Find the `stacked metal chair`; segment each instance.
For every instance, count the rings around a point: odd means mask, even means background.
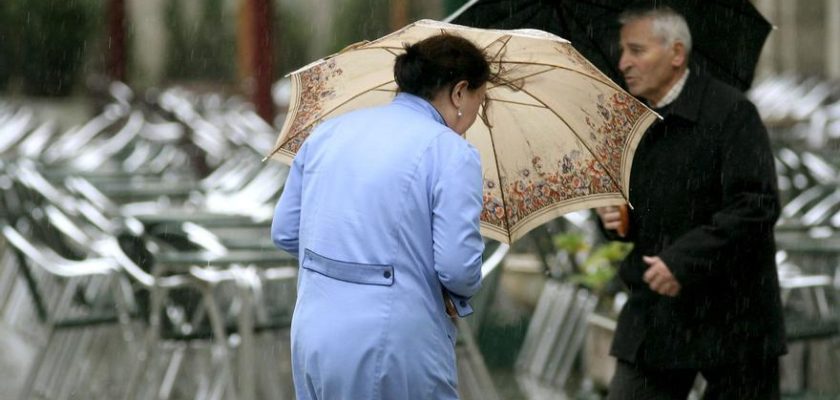
[[[58,313],[78,306],[80,288],[96,302],[96,311],[108,310],[101,323],[123,324],[121,336],[133,338],[134,356],[146,361],[159,352],[154,338],[169,340],[210,339],[214,342],[214,354],[224,353],[237,339],[237,327],[267,329],[287,327],[293,296],[295,270],[289,267],[258,269],[249,264],[237,264],[236,257],[230,257],[222,264],[204,262],[186,267],[180,274],[167,273],[165,264],[144,263],[125,254],[125,250],[137,251],[137,247],[157,249],[159,259],[184,257],[175,244],[191,243],[195,251],[215,251],[211,235],[194,235],[202,229],[185,218],[176,222],[184,228],[180,243],[177,235],[154,234],[154,227],[131,217],[130,211],[153,205],[158,213],[188,203],[198,211],[210,197],[223,204],[220,187],[228,184],[230,194],[240,194],[251,206],[272,204],[283,185],[283,168],[273,165],[264,169],[256,149],[250,148],[250,165],[245,165],[244,152],[238,157],[242,188],[262,169],[271,172],[278,182],[271,191],[237,191],[223,162],[243,147],[231,144],[251,132],[253,126],[246,108],[234,108],[218,120],[240,121],[237,139],[221,137],[224,128],[216,127],[179,105],[179,114],[189,119],[190,124],[166,120],[166,111],[148,112],[145,107],[130,106],[128,98],[117,98],[99,115],[79,127],[61,133],[51,124],[36,125],[24,108],[0,115],[6,132],[0,150],[3,154],[3,179],[6,189],[3,200],[5,245],[3,256],[3,314],[13,325],[35,323],[21,308],[30,297],[52,339],[57,331],[70,323],[53,316],[53,310],[42,303],[59,303]],[[76,397],[91,377],[78,372],[68,373],[51,360],[60,353],[65,366],[78,362],[87,349],[74,337],[44,343],[20,398],[42,395],[48,398]],[[223,382],[198,393],[205,398],[230,398],[238,396],[231,355],[222,356],[221,372],[214,371],[204,382]],[[142,391],[146,382],[133,372],[126,381],[137,383],[127,395],[139,398],[168,396],[172,390],[177,362],[167,361],[165,373],[153,378],[156,368],[146,368],[146,378],[163,380],[160,390]],[[61,296],[47,298],[29,275],[50,275],[67,280],[105,276],[119,284],[66,284]],[[279,319],[267,310],[262,289],[272,282],[279,282],[293,289],[280,303],[286,314]],[[181,146],[186,139],[216,170],[204,180],[197,179],[190,166],[191,155]],[[90,261],[75,261],[60,257],[52,247],[74,250]],[[252,183],[251,188],[267,188],[270,173],[263,172],[261,180]],[[74,325],[86,335],[94,322],[82,320]],[[90,397],[113,398],[115,393],[87,391]],[[132,232],[136,240],[119,241],[121,233]],[[253,232],[266,226],[254,225],[254,218],[245,214]],[[189,289],[195,293],[181,298],[170,294]],[[180,98],[165,92],[160,98],[172,102]],[[253,361],[253,357],[241,357],[240,365],[247,366]],[[20,291],[21,282],[28,284],[31,294]],[[222,311],[219,300],[231,300]],[[269,143],[266,135],[253,143]],[[231,213],[230,206],[216,215]],[[134,333],[140,324],[142,335]],[[267,238],[267,230],[257,233]],[[44,271],[29,272],[36,267]],[[245,316],[255,315],[249,322]],[[41,218],[29,221],[36,214]]]
[[[297,263],[292,257],[274,248],[268,233],[269,222],[288,169],[278,163],[262,161],[272,145],[275,134],[241,99],[199,94],[176,88],[138,98],[123,84],[113,84],[110,99],[101,112],[79,126],[63,130],[50,121],[40,121],[25,107],[0,104],[0,211],[0,315],[10,327],[29,330],[38,325],[43,333],[18,398],[121,398],[132,399],[192,397],[206,399],[292,398],[288,328],[296,294]],[[459,348],[464,398],[492,398],[495,392],[472,335],[487,315],[481,311],[463,325]],[[485,285],[497,282],[500,270],[495,268],[508,249],[500,245],[485,267],[492,278]]]
[[[768,79],[756,85],[750,93],[769,129],[776,151],[776,165],[784,207],[776,231],[780,279],[786,311],[786,324],[790,353],[783,361],[783,390],[790,392],[824,391],[840,393],[840,385],[824,371],[837,369],[840,365],[840,243],[837,239],[840,228],[840,96],[840,88],[834,83],[813,78],[802,78],[790,75]]]

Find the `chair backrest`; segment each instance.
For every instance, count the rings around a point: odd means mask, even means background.
[[[47,163],[52,164],[69,158],[73,156],[96,136],[114,124],[119,119],[120,115],[109,111],[105,111],[91,119],[80,128],[74,131],[69,131],[64,134],[50,146],[45,151],[42,159]]]
[[[117,264],[106,258],[91,258],[79,261],[66,259],[45,246],[32,243],[11,226],[4,226],[2,229],[3,234],[7,241],[16,250],[32,261],[38,266],[50,274],[62,277],[69,278],[87,275],[104,274],[112,272],[115,268]]]
[[[9,168],[11,177],[36,194],[40,196],[42,200],[55,205],[66,211],[74,210],[75,199],[67,193],[59,189],[45,178],[32,162],[20,160],[13,168]]]
[[[532,318],[516,363],[517,373],[534,379],[550,387],[562,388],[569,376],[573,362],[582,347],[587,327],[587,320],[597,304],[597,296],[585,289],[553,280],[547,280]]]
[[[30,133],[17,145],[17,152],[19,156],[30,158],[38,158],[46,148],[57,131],[56,123],[53,121],[46,121],[40,125]]]
[[[21,108],[12,116],[8,119],[0,122],[0,155],[10,149],[27,136],[28,129],[32,123],[33,117],[33,112],[27,108]]]
[[[65,179],[64,184],[71,192],[84,198],[103,212],[113,213],[117,213],[119,208],[115,203],[98,189],[88,180],[79,176],[70,176]]]
[[[10,244],[17,258],[19,267],[35,306],[36,313],[41,321],[62,325],[84,324],[91,321],[103,322],[113,319],[114,314],[109,314],[105,318],[77,315],[65,315],[67,311],[73,308],[71,299],[76,289],[83,290],[73,278],[78,278],[100,276],[104,277],[115,271],[117,267],[111,259],[89,259],[82,261],[66,260],[45,246],[32,243],[11,226],[3,226],[2,232],[6,242]],[[56,279],[45,279],[50,277],[68,281],[63,284],[58,284]]]
[[[134,111],[129,117],[123,126],[112,136],[104,140],[96,146],[89,146],[86,148],[74,158],[69,160],[69,164],[75,169],[83,171],[90,171],[101,167],[107,160],[126,148],[130,143],[136,139],[144,123],[143,117],[141,111]]]

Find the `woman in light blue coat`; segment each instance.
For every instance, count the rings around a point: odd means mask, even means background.
[[[349,113],[321,123],[298,151],[274,217],[271,236],[278,247],[298,256],[300,263],[297,299],[291,329],[293,377],[298,400],[363,400],[458,399],[455,350],[456,328],[446,309],[443,292],[452,298],[461,316],[470,312],[468,300],[479,288],[483,242],[479,232],[479,216],[482,205],[482,176],[478,152],[462,136],[475,120],[491,75],[484,53],[464,38],[442,34],[406,47],[406,52],[396,58],[394,71],[399,93],[389,105]]]

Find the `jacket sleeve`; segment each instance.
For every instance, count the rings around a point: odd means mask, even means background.
[[[780,207],[773,156],[767,133],[753,104],[742,98],[735,106],[724,121],[721,151],[721,168],[722,208],[713,215],[709,224],[697,227],[678,238],[659,255],[684,288],[700,285],[712,279],[725,278],[730,271],[716,267],[722,255],[731,254],[749,249],[738,249],[740,244],[764,240],[772,241],[774,225],[780,213]]]
[[[297,257],[299,254],[299,233],[300,225],[302,184],[306,144],[305,142],[293,161],[281,195],[276,207],[271,227],[271,236],[274,243],[277,247]]]
[[[482,175],[479,156],[473,148],[461,152],[446,163],[432,189],[432,227],[434,258],[434,265],[439,279],[444,287],[455,299],[456,308],[468,307],[466,301],[480,289],[482,254],[485,245],[479,231],[479,217],[482,206]]]

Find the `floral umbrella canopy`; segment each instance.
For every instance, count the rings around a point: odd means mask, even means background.
[[[314,127],[323,120],[355,109],[384,104],[391,101],[397,89],[393,75],[394,58],[404,50],[404,45],[444,32],[467,38],[483,48],[490,59],[495,79],[488,84],[486,101],[475,124],[466,132],[466,137],[480,152],[484,178],[483,209],[481,216],[482,235],[508,244],[541,224],[565,213],[600,206],[627,203],[629,178],[634,152],[643,133],[658,116],[608,78],[576,51],[568,41],[546,32],[534,30],[491,30],[472,28],[429,20],[421,20],[375,41],[359,43],[292,73],[292,96],[285,122],[271,155],[288,164]]]

